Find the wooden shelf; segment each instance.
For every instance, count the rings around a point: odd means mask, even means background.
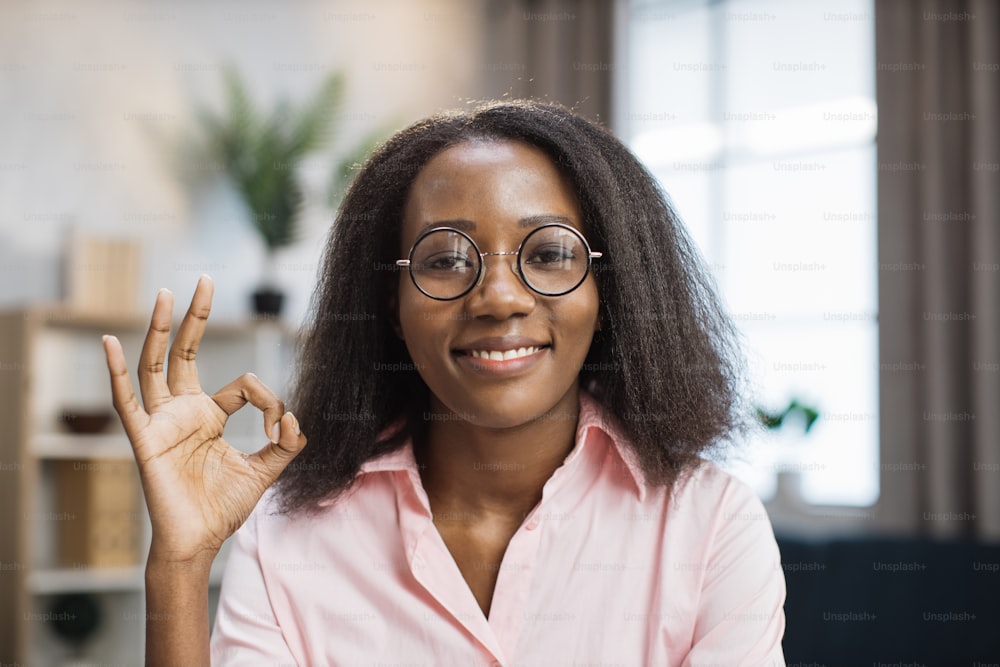
[[[124,434],[79,435],[55,433],[38,434],[33,440],[34,456],[45,459],[73,460],[78,459],[88,460],[92,459],[131,460],[133,456],[131,446]]]
[[[45,460],[133,460],[133,454],[130,443],[124,434],[94,435],[78,435],[54,433],[40,434],[33,439],[33,453],[37,458]],[[260,436],[233,435],[225,438],[234,448],[247,453],[253,453],[267,443],[262,430]]]
[[[41,595],[77,592],[130,591],[141,591],[144,586],[144,565],[136,565],[131,567],[107,568],[58,568],[36,569],[28,573],[27,586],[32,593]]]
[[[75,311],[64,306],[56,305],[35,307],[26,311],[24,315],[26,319],[31,319],[44,326],[102,333],[143,333],[149,328],[149,315],[153,309],[151,301],[149,313],[125,314],[106,314]],[[240,319],[214,319],[210,317],[206,329],[206,335],[225,337],[232,336],[243,336],[254,330],[272,330],[284,337],[295,339],[297,330],[283,320],[267,317]],[[171,324],[173,332],[180,326],[183,307],[175,303],[175,317]]]
[[[34,595],[51,595],[65,593],[89,593],[143,591],[145,578],[145,566],[141,564],[129,567],[105,568],[43,568],[35,569],[28,573],[26,580],[28,590]],[[209,583],[213,586],[221,585],[225,564],[224,559],[216,559],[210,571]]]
[[[77,538],[64,535],[69,526],[59,518],[76,500],[66,500],[73,488],[66,473],[67,462],[82,461],[81,470],[92,474],[85,490],[108,490],[108,479],[97,482],[94,475],[110,472],[101,465],[88,465],[105,461],[135,469],[133,451],[116,417],[101,434],[81,435],[62,430],[61,413],[69,406],[112,408],[99,335],[109,333],[120,336],[133,372],[148,324],[148,315],[80,313],[55,305],[0,312],[0,347],[10,364],[0,378],[0,421],[11,435],[0,439],[0,459],[9,471],[0,486],[0,563],[8,564],[0,576],[0,664],[58,664],[66,657],[42,623],[31,622],[32,615],[46,612],[51,596],[67,593],[94,594],[109,614],[103,637],[87,658],[99,664],[141,664],[145,575],[145,556],[152,529],[138,494],[136,513],[140,516],[135,554],[126,558],[106,560],[68,557],[59,543],[79,544]],[[280,396],[295,357],[297,338],[293,329],[280,321],[210,321],[204,336],[199,374],[209,392],[250,369],[268,380]],[[238,450],[254,452],[266,442],[260,414],[248,409],[231,418],[225,439]],[[229,551],[227,542],[210,570],[210,595],[217,595]],[[59,566],[75,562],[133,563],[123,567]]]

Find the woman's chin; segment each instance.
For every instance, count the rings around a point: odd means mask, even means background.
[[[489,392],[478,400],[469,400],[469,396],[453,403],[453,409],[439,404],[424,415],[425,421],[461,425],[490,430],[509,430],[532,426],[546,422],[576,420],[578,413],[578,395],[539,396],[512,388],[508,391]]]

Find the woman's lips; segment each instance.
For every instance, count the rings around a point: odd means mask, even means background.
[[[479,359],[486,359],[494,361],[502,361],[517,358],[525,357],[538,352],[542,348],[539,346],[529,346],[515,349],[503,350],[469,350],[465,353]]]
[[[493,375],[506,375],[519,373],[541,361],[544,355],[548,353],[549,346],[527,346],[508,350],[459,350],[454,353],[457,361],[462,367],[477,373]]]

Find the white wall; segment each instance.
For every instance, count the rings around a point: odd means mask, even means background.
[[[195,109],[220,102],[221,65],[229,60],[241,69],[258,101],[269,104],[282,94],[299,100],[313,92],[327,71],[341,68],[347,75],[347,108],[339,129],[349,142],[378,127],[398,128],[435,111],[484,96],[480,50],[485,26],[482,17],[486,0],[346,0],[273,2],[226,0],[221,2],[113,0],[87,3],[40,3],[24,0],[0,3],[0,308],[60,298],[59,266],[67,230],[72,224],[92,233],[124,235],[142,239],[145,271],[140,291],[150,303],[161,285],[176,291],[179,303],[185,303],[200,272],[210,273],[216,280],[215,318],[238,319],[249,312],[248,297],[260,276],[264,248],[246,220],[237,199],[215,171],[185,157],[181,149],[198,133]],[[280,254],[279,282],[291,293],[287,321],[297,324],[308,305],[321,243],[332,218],[332,212],[313,206],[303,219],[303,240]],[[306,171],[310,181],[321,181],[331,159],[311,160]]]

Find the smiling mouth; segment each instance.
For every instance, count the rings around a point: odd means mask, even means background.
[[[504,351],[494,350],[470,350],[462,351],[463,354],[478,359],[497,361],[503,361],[530,356],[537,353],[548,346],[529,346]]]

